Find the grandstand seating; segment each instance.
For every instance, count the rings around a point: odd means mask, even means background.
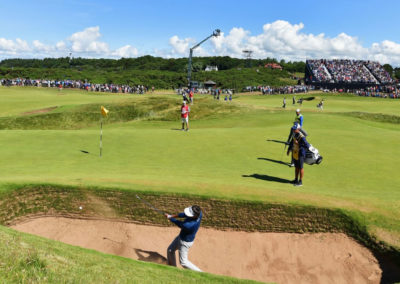
[[[378,62],[358,60],[340,59],[320,59],[316,60],[306,60],[306,81],[311,84],[315,83],[319,84],[323,83],[328,84],[340,84],[342,85],[355,84],[378,85],[383,84],[392,84],[395,82],[390,75]]]

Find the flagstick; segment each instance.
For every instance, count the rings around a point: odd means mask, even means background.
[[[100,157],[102,157],[102,130],[103,118],[101,114],[101,124],[100,139]]]

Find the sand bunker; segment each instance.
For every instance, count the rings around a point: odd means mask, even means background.
[[[201,228],[198,233],[194,245],[189,252],[189,259],[204,271],[212,273],[267,282],[286,283],[379,283],[382,272],[377,261],[371,252],[343,234],[322,234],[251,233],[232,231],[220,231],[212,229]],[[56,217],[44,217],[30,220],[11,227],[15,229],[66,243],[139,260],[166,264],[166,250],[169,244],[179,232],[179,227],[161,227],[140,225],[114,221],[73,219]]]

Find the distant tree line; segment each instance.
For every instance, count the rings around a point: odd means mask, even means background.
[[[66,69],[70,68],[81,69],[100,69],[127,70],[155,70],[177,72],[186,72],[188,62],[187,58],[168,58],[154,57],[148,55],[136,58],[104,59],[71,58],[67,57],[55,58],[33,59],[5,59],[0,62],[0,67],[5,67],[10,68],[14,67],[29,68],[59,68]],[[279,63],[276,59],[271,58],[261,59],[250,59],[252,60],[233,58],[226,56],[222,57],[197,57],[193,58],[193,71],[197,71],[204,70],[207,65],[217,66],[219,70],[227,70],[236,68],[255,67],[262,67],[268,63],[278,63],[289,72],[304,72],[305,66],[305,62],[286,62],[282,59]]]
[[[157,88],[169,89],[188,85],[186,76],[188,58],[172,58],[168,59],[150,56],[143,56],[137,58],[103,59],[71,58],[68,57],[37,59],[6,59],[0,62],[0,77],[9,78],[19,77],[36,79],[75,80],[86,80],[93,83],[106,83],[153,86]],[[293,72],[304,72],[305,62],[287,62],[269,58],[263,59],[237,59],[239,58],[223,57],[193,57],[193,67],[192,80],[201,82],[212,80],[216,82],[218,87],[234,89],[238,90],[248,86],[279,86],[297,84],[296,80],[291,77]],[[279,63],[284,70],[273,70],[263,67],[268,63]],[[219,71],[204,72],[207,65],[217,66]]]
[[[9,78],[19,77],[36,79],[75,80],[86,80],[93,83],[106,83],[153,86],[157,88],[169,89],[188,85],[186,75],[188,62],[187,58],[168,58],[154,57],[149,55],[136,58],[106,59],[71,58],[67,57],[36,59],[7,59],[0,61],[0,77]],[[202,82],[209,80],[215,81],[218,87],[240,90],[248,86],[271,86],[275,87],[287,85],[293,85],[297,83],[294,73],[304,73],[306,63],[301,61],[293,62],[270,58],[262,59],[241,59],[225,56],[223,57],[193,57],[193,69],[192,80]],[[393,68],[389,63],[382,66],[395,78],[400,79],[400,68]],[[274,70],[263,67],[268,63],[279,63],[284,70]],[[205,72],[204,70],[207,65],[217,66],[219,71]]]

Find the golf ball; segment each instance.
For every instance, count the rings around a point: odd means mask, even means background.
[[[82,210],[82,206],[79,206],[79,209]]]

